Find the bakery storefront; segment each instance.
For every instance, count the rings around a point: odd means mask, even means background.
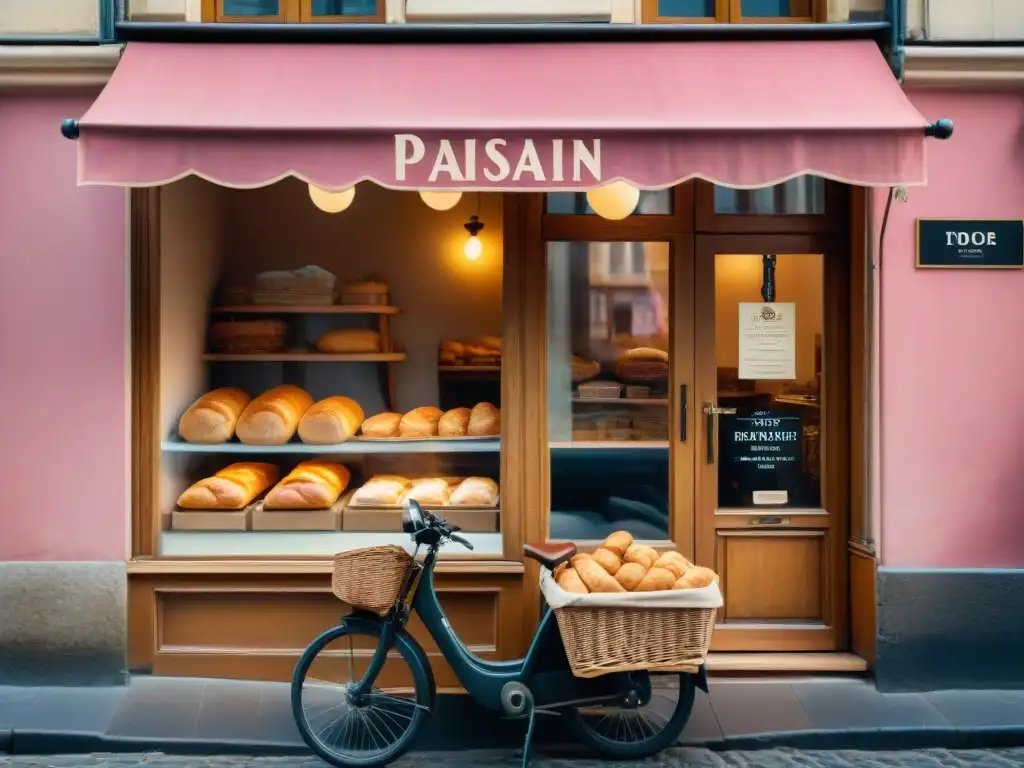
[[[129,565],[129,668],[154,674],[287,679],[302,648],[344,610],[330,591],[333,553],[383,543],[405,543],[397,504],[410,493],[462,528],[475,549],[444,552],[437,588],[457,633],[484,658],[515,658],[533,633],[540,602],[535,565],[522,558],[523,543],[548,539],[593,542],[620,528],[661,549],[675,548],[719,572],[725,601],[711,648],[723,670],[734,657],[753,668],[772,669],[773,658],[834,654],[837,669],[873,646],[873,631],[857,604],[873,606],[873,566],[854,546],[864,501],[869,224],[866,188],[924,184],[927,122],[905,98],[874,40],[646,41],[633,38],[592,42],[391,42],[369,45],[275,41],[268,30],[263,42],[129,41],[111,81],[87,114],[63,127],[79,143],[79,183],[130,187],[133,465],[132,559]],[[414,619],[443,690],[457,685]],[[449,73],[470,73],[473,87],[449,82]]]

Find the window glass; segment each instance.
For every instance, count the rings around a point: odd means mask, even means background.
[[[658,15],[664,17],[713,17],[715,13],[715,0],[658,0]]]
[[[821,506],[822,342],[823,306],[823,257],[819,255],[777,255],[774,273],[775,302],[766,305],[761,296],[766,264],[761,254],[722,254],[715,257],[716,348],[719,408],[735,408],[737,413],[718,416],[718,446],[719,508],[734,508],[766,505],[813,508]],[[771,337],[753,346],[749,331],[755,328]],[[760,313],[767,305],[772,311],[767,319]],[[741,349],[741,336],[747,339]]]
[[[548,294],[548,395],[551,474],[550,538],[576,540],[601,539],[615,530],[628,529],[639,539],[666,540],[669,532],[668,363],[669,244],[660,242],[550,242],[547,246]],[[641,347],[659,351],[631,362],[626,354]]]
[[[754,189],[736,189],[714,186],[714,210],[715,214],[760,215],[823,215],[825,211],[825,179],[815,176],[802,176],[774,186]]]
[[[410,543],[401,530],[400,503],[409,493],[462,529],[482,555],[501,555],[500,489],[501,443],[502,213],[501,195],[468,195],[450,211],[430,210],[417,195],[360,183],[349,209],[331,215],[313,206],[306,183],[290,180],[256,190],[226,190],[194,179],[165,186],[161,199],[163,227],[181,234],[162,243],[161,304],[162,531],[160,553],[179,556],[326,556],[355,547]],[[274,512],[260,506],[274,491],[246,500],[243,511],[187,508],[181,492],[239,461],[271,465],[271,474],[283,478],[303,462],[316,460],[345,467],[344,492],[315,507]],[[201,436],[185,434],[179,419],[197,398],[218,388],[235,387],[254,399],[283,384],[305,392],[278,397],[261,417],[245,417],[217,443],[201,440],[209,429],[199,417],[191,427]],[[312,499],[330,484],[307,476],[294,494],[278,497],[285,505]],[[485,222],[480,253],[464,248],[468,235],[463,226],[471,212]],[[277,414],[293,408],[304,413],[317,402],[325,417],[298,424]],[[467,553],[454,546],[444,549],[444,557],[465,557]],[[340,396],[351,403],[324,402]],[[362,434],[348,432],[362,423]]]
[[[810,0],[741,0],[741,15],[749,18],[806,17],[811,15]]]
[[[377,14],[377,0],[311,0],[311,16],[369,16]]]
[[[280,13],[279,0],[222,0],[222,14],[226,16],[275,16]]]
[[[587,202],[585,193],[547,193],[546,198],[546,210],[547,214],[590,215],[596,215]],[[641,191],[639,201],[634,215],[671,215],[673,206],[672,188],[663,190]]]

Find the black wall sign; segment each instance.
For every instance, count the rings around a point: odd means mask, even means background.
[[[801,417],[792,414],[761,411],[748,416],[720,415],[719,430],[720,447],[719,456],[719,506],[746,506],[751,504],[752,494],[757,491],[787,490],[791,504],[801,485],[803,439]]]
[[[990,268],[1003,269],[1024,267],[1024,220],[959,220],[917,219],[916,261],[919,268]]]

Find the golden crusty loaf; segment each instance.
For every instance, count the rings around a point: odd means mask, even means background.
[[[412,486],[401,500],[412,499],[426,506],[443,506],[448,503],[451,493],[451,486],[446,478],[435,477],[431,478],[421,478],[412,480]]]
[[[645,568],[650,569],[659,558],[658,552],[651,547],[645,545],[633,544],[626,551],[623,558],[624,562],[634,562],[642,564]]]
[[[368,418],[361,424],[361,432],[364,437],[377,438],[393,438],[399,436],[399,427],[402,419],[402,415],[394,412],[384,412]]]
[[[450,506],[469,506],[492,507],[497,506],[499,494],[499,486],[493,479],[485,477],[469,477],[462,481],[453,491],[448,502]]]
[[[443,413],[440,409],[432,406],[415,408],[403,415],[399,427],[399,437],[425,437],[438,436],[438,425]]]
[[[471,411],[467,429],[467,436],[488,436],[499,435],[501,431],[501,423],[500,410],[490,403],[484,402],[476,404]]]
[[[471,413],[470,408],[460,407],[445,412],[438,423],[438,435],[442,437],[459,437],[466,436],[468,427],[470,420]]]
[[[405,477],[394,475],[378,475],[371,478],[361,487],[355,491],[350,500],[351,504],[367,506],[391,506],[399,504],[408,490],[412,487],[411,481]]]
[[[673,550],[664,553],[657,559],[652,567],[659,568],[663,568],[672,572],[678,580],[687,571],[693,565],[680,554]]]
[[[589,590],[583,582],[575,569],[571,568],[565,568],[558,575],[556,579],[557,585],[567,592],[585,594],[589,593]]]
[[[329,509],[338,499],[348,485],[351,477],[348,469],[343,465],[330,462],[313,460],[300,463],[270,490],[263,503],[264,509]]]
[[[641,581],[633,590],[638,592],[668,590],[672,588],[676,581],[674,574],[669,570],[657,567],[652,567],[647,572]]]
[[[251,503],[257,496],[276,482],[279,476],[279,469],[274,464],[250,462],[240,462],[229,465],[212,476],[198,481],[183,492],[177,500],[178,507],[184,509],[215,510],[239,510]]]
[[[334,329],[326,332],[317,339],[315,346],[319,352],[330,354],[359,354],[376,353],[380,351],[381,346],[379,333],[375,331],[362,329]]]
[[[242,443],[257,445],[279,445],[287,443],[294,435],[301,417],[314,404],[311,396],[301,388],[290,385],[281,385],[265,392],[250,402],[240,416],[236,429],[236,434]]]
[[[223,387],[208,392],[194,401],[179,419],[178,432],[182,439],[190,443],[203,444],[217,444],[226,442],[233,437],[239,417],[250,401],[250,397],[243,390],[233,387]]]
[[[587,554],[576,554],[571,560],[571,564],[583,582],[591,593],[612,593],[626,591],[619,582],[613,577],[591,556]]]
[[[633,537],[628,531],[618,531],[609,535],[602,544],[602,547],[611,551],[620,558],[624,556],[627,550],[633,544]]]
[[[627,591],[634,591],[644,578],[648,570],[640,563],[627,562],[622,565],[615,574],[615,578],[622,587]]]
[[[592,556],[610,575],[615,576],[622,565],[621,558],[610,550],[603,547],[599,547],[593,552]]]
[[[702,566],[693,566],[681,577],[673,585],[672,589],[686,589],[707,587],[713,582],[718,582],[718,575],[710,569]]]
[[[343,443],[353,437],[357,432],[364,419],[363,410],[356,401],[344,396],[332,396],[319,401],[312,405],[300,419],[297,430],[299,437],[304,443],[322,445]]]

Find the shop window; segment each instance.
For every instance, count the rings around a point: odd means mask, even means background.
[[[669,243],[659,242],[548,242],[547,249],[548,317],[548,433],[550,444],[550,538],[580,541],[600,539],[617,529],[629,529],[638,539],[665,540],[669,538],[668,364],[661,361],[668,349]],[[633,280],[625,285],[605,266],[616,263],[643,269],[629,271]],[[627,365],[627,352],[640,348],[657,350],[651,359]]]
[[[586,193],[559,192],[546,194],[546,213],[551,214],[574,215],[596,215],[587,202]],[[673,211],[673,189],[668,189],[651,191],[641,190],[638,204],[634,215],[671,215]]]
[[[690,23],[713,22],[724,23],[776,21],[800,22],[825,21],[827,16],[827,3],[822,0],[642,0],[642,20],[646,23]]]
[[[280,0],[219,0],[219,16],[225,17],[225,20],[235,18],[262,17],[281,17]]]
[[[284,23],[295,22],[323,22],[384,21],[383,0],[204,0],[202,17],[204,21],[231,22],[251,22],[256,21]]]
[[[719,407],[736,411],[718,416],[719,451],[718,464],[718,509],[747,509],[765,506],[813,509],[822,508],[821,480],[823,299],[824,295],[824,260],[821,255],[777,254],[771,271],[775,292],[772,317],[765,319],[762,291],[767,265],[762,254],[719,254],[715,256],[715,348]],[[775,350],[741,328],[774,327]],[[761,346],[754,351],[740,347],[744,339]]]
[[[748,19],[775,18],[811,18],[811,0],[740,0],[740,8],[741,16]]]
[[[369,19],[377,17],[380,9],[378,0],[302,0],[301,21],[320,22],[332,20],[351,21],[356,18],[364,18]],[[383,20],[382,16],[379,20]]]
[[[754,189],[736,189],[714,186],[714,213],[730,215],[823,215],[825,211],[825,180],[817,176],[802,176],[774,186]]]
[[[398,504],[409,493],[463,530],[482,557],[503,557],[500,493],[501,450],[502,210],[500,195],[471,195],[444,213],[428,208],[418,195],[360,183],[348,209],[329,214],[313,206],[306,185],[294,180],[243,192],[188,179],[161,189],[160,374],[157,396],[161,404],[160,555],[187,557],[327,556],[349,548],[387,543],[407,545]],[[262,418],[244,414],[227,439],[202,418],[183,423],[179,419],[199,397],[218,388],[237,387],[253,400],[282,384],[298,389],[279,397]],[[237,462],[260,462],[273,481],[237,511],[212,508],[209,501],[189,502],[183,491]],[[269,510],[276,483],[305,460],[337,465],[326,470],[346,477],[342,492],[307,509]],[[465,223],[471,213],[483,220],[482,252],[467,259]],[[308,478],[291,503],[331,484]],[[445,557],[465,558],[455,547],[445,550]],[[319,422],[309,416],[319,408],[327,416]],[[363,430],[349,437],[348,430],[361,422]]]

